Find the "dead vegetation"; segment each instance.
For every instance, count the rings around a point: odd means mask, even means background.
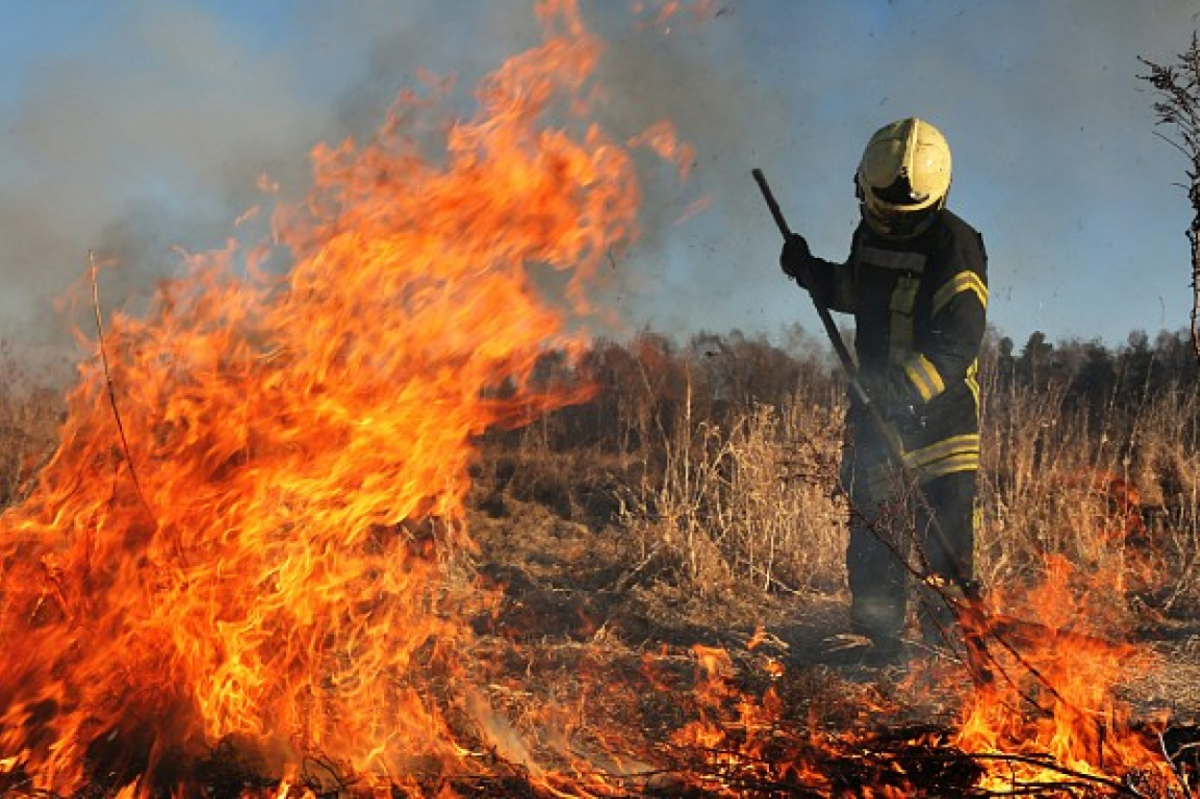
[[[39,469],[51,455],[56,444],[58,428],[65,408],[64,400],[54,381],[43,372],[41,366],[28,364],[6,343],[0,342],[0,412],[0,508],[19,502],[30,490]]]
[[[520,572],[522,546],[539,568],[508,597],[538,595],[539,578],[554,584],[552,597],[584,614],[605,647],[661,647],[677,655],[696,645],[740,650],[763,635],[757,653],[770,652],[796,673],[841,674],[838,647],[845,625],[843,502],[835,486],[841,431],[841,389],[835,368],[825,360],[758,341],[734,340],[749,356],[739,361],[728,343],[701,339],[681,348],[665,339],[644,336],[624,348],[625,373],[602,372],[601,392],[590,406],[566,409],[541,423],[535,443],[524,433],[522,483],[556,484],[565,490],[551,505],[606,510],[604,515],[572,515],[578,559],[560,544],[527,537],[493,546],[497,530],[511,529],[512,518],[494,518],[478,531],[486,560],[503,560]],[[983,366],[985,448],[977,558],[986,593],[1019,601],[1022,591],[1054,578],[1055,563],[1073,564],[1068,586],[1078,616],[1058,619],[1066,630],[1134,643],[1155,668],[1130,667],[1119,692],[1145,720],[1166,712],[1179,725],[1194,724],[1200,704],[1195,655],[1200,649],[1200,578],[1195,567],[1200,535],[1200,405],[1184,336],[1163,334],[1152,348],[1142,335],[1115,351],[1078,341],[1052,346],[1034,336],[1020,356],[993,341]],[[948,718],[959,684],[943,675],[934,686],[892,688],[886,699],[893,725]],[[795,382],[783,390],[730,395],[721,366],[744,375],[748,362],[778,366],[786,361]],[[830,718],[837,714],[810,682],[809,701],[795,704]],[[485,463],[511,451],[512,435],[489,441]],[[1108,796],[1109,786],[1047,787],[1045,795],[1071,795],[1070,789]],[[583,421],[621,433],[618,441],[578,429]],[[545,508],[544,497],[521,495],[515,482],[502,494]],[[609,505],[588,500],[599,492],[615,498]]]
[[[665,581],[702,594],[722,590],[784,595],[838,592],[841,585],[844,505],[835,485],[841,441],[841,389],[835,366],[821,358],[742,338],[698,337],[685,347],[646,333],[626,346],[603,344],[580,367],[580,378],[596,381],[600,392],[591,403],[562,410],[519,433],[497,434],[486,443],[481,489],[491,498],[516,497],[558,509],[558,514],[594,529],[617,529],[630,547],[627,582]],[[1200,507],[1200,403],[1195,390],[1195,371],[1177,356],[1187,343],[1166,333],[1151,351],[1142,338],[1121,351],[1106,353],[1107,369],[1097,367],[1098,346],[1068,342],[1055,348],[1034,337],[1018,359],[1009,347],[991,348],[982,366],[985,440],[978,561],[986,583],[1000,585],[1034,578],[1047,554],[1057,554],[1105,573],[1122,573],[1129,596],[1169,613],[1196,608],[1200,595],[1194,563]]]
[[[685,346],[646,332],[628,343],[600,342],[575,365],[553,355],[547,379],[592,381],[594,397],[517,430],[492,432],[480,442],[467,528],[478,545],[471,579],[497,599],[472,620],[471,662],[481,694],[464,699],[451,683],[429,687],[468,741],[480,716],[497,726],[477,733],[481,741],[510,740],[513,748],[472,754],[479,776],[425,774],[412,784],[471,796],[547,795],[541,780],[566,793],[593,781],[615,795],[856,795],[854,784],[926,781],[932,795],[1000,795],[974,786],[987,763],[956,747],[948,736],[970,681],[952,661],[912,677],[845,664],[837,647],[845,625],[843,501],[835,485],[841,438],[842,389],[834,364],[807,348],[788,348],[735,335],[697,337]],[[1120,691],[1147,722],[1169,712],[1172,761],[1196,780],[1191,731],[1200,707],[1197,678],[1200,528],[1200,407],[1193,371],[1171,364],[1165,336],[1153,350],[1118,350],[1109,382],[1082,382],[1078,346],[1032,342],[1020,356],[992,347],[983,366],[985,452],[977,560],[988,591],[1001,592],[1039,583],[1055,555],[1081,567],[1072,579],[1088,622],[1069,625],[1130,641],[1159,659],[1163,668],[1128,675]],[[18,501],[52,442],[62,402],[53,392],[26,387],[0,394],[6,502]],[[1063,767],[1049,784],[1013,781],[1005,790],[1033,796],[1183,796],[1167,786],[1130,794],[1111,781]],[[217,749],[208,767],[243,786]],[[318,794],[343,789],[344,776],[312,780]],[[777,767],[807,758],[812,775]],[[1138,353],[1148,356],[1148,369],[1135,370]]]

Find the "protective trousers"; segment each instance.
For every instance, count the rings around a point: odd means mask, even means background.
[[[945,581],[946,586],[960,586],[973,579],[973,564],[976,470],[957,471],[928,480],[920,486],[920,496],[905,488],[895,469],[887,469],[887,459],[872,435],[855,435],[843,460],[842,480],[850,501],[850,534],[846,560],[851,595],[851,629],[871,639],[881,648],[896,647],[905,627],[911,578],[906,562],[920,575],[933,575]],[[928,639],[953,621],[935,593],[928,593],[922,600],[922,626]],[[932,528],[930,516],[937,520],[938,529]]]

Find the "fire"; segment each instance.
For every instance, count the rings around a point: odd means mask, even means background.
[[[0,520],[0,634],[6,645],[0,673],[0,751],[6,773],[22,770],[35,788],[68,794],[99,774],[124,796],[185,779],[172,765],[223,740],[239,741],[287,779],[310,754],[362,774],[403,775],[424,764],[450,769],[463,752],[427,691],[432,674],[446,679],[468,666],[457,655],[468,635],[463,611],[482,599],[450,579],[470,541],[462,523],[474,438],[491,426],[516,424],[585,395],[582,390],[552,393],[533,389],[529,379],[540,352],[577,345],[566,319],[589,312],[588,289],[609,250],[634,238],[639,191],[629,151],[586,119],[589,82],[602,49],[570,2],[546,2],[537,9],[546,33],[542,44],[509,60],[478,87],[476,114],[439,132],[422,129],[430,100],[406,93],[373,139],[314,149],[312,188],[304,202],[274,212],[269,242],[232,241],[220,251],[188,256],[185,276],[163,283],[145,315],[117,314],[103,333],[107,357],[82,363],[57,454],[41,475],[38,491]],[[650,134],[659,147],[670,133],[661,127]],[[542,291],[538,282],[564,286],[558,294]]]
[[[1117,700],[1114,692],[1124,677],[1154,668],[1154,659],[1147,653],[1109,637],[1118,629],[1095,599],[1118,578],[1111,574],[1082,575],[1062,556],[1048,556],[1043,582],[1022,597],[997,597],[996,602],[1011,607],[1011,614],[990,619],[991,651],[1003,668],[1004,678],[972,695],[958,740],[969,752],[1029,754],[1081,774],[1100,776],[1147,770],[1166,776],[1162,755],[1131,729],[1129,709]],[[988,784],[998,790],[1012,783],[1012,771],[1007,777],[995,776]],[[1027,780],[1037,766],[1024,769]]]
[[[956,750],[980,758],[967,769],[942,757],[917,764],[867,730],[830,734],[814,716],[796,717],[784,694],[792,674],[773,656],[757,656],[752,690],[734,684],[743,675],[727,650],[694,646],[693,721],[680,726],[661,747],[600,729],[594,759],[612,764],[610,777],[583,763],[568,777],[539,767],[534,749],[475,686],[468,617],[493,599],[464,577],[463,557],[473,550],[463,511],[479,434],[588,397],[587,387],[547,390],[531,378],[548,347],[571,350],[583,344],[570,321],[594,312],[590,292],[606,269],[609,252],[636,239],[639,188],[629,147],[647,147],[686,173],[695,156],[664,122],[622,143],[588,120],[602,44],[586,30],[572,1],[560,0],[537,8],[546,33],[542,44],[509,60],[478,86],[476,114],[442,126],[428,124],[437,99],[406,92],[373,138],[314,149],[312,188],[303,202],[275,210],[265,242],[234,237],[222,250],[187,256],[184,276],[164,283],[145,314],[118,313],[103,332],[104,355],[82,363],[57,451],[27,501],[0,517],[0,785],[16,773],[34,790],[68,794],[89,787],[120,798],[186,792],[192,765],[222,743],[253,756],[279,798],[305,793],[308,762],[426,795],[413,774],[455,774],[476,745],[498,754],[552,795],[615,795],[658,769],[663,750],[690,755],[678,786],[734,797],[756,789],[885,797],[909,795],[920,768],[946,771],[951,788],[1015,793],[1060,769],[1098,777],[1163,768],[1111,693],[1135,652],[1106,640],[1081,599],[1080,576],[1052,560],[1044,586],[1024,597],[1002,598],[984,624],[1005,678],[969,696],[952,743],[925,731],[903,743]],[[885,697],[846,688],[862,720],[889,712]],[[681,692],[674,682],[649,676],[648,692]],[[671,1],[654,22],[660,26],[682,6]],[[1035,619],[1044,634],[1030,635],[1017,619]],[[567,736],[551,708],[545,727]],[[262,219],[255,208],[238,225]]]
[[[1175,796],[1180,779],[1165,756],[1154,727],[1166,728],[1166,718],[1137,729],[1117,693],[1124,679],[1155,667],[1152,656],[1108,637],[1116,631],[1112,620],[1097,612],[1093,599],[1117,577],[1111,574],[1080,574],[1062,557],[1050,557],[1043,580],[1029,590],[991,597],[977,620],[993,660],[994,680],[976,683],[945,700],[958,709],[959,726],[933,727],[905,723],[906,703],[920,704],[966,680],[962,665],[943,661],[914,662],[907,679],[886,698],[869,686],[846,684],[836,699],[813,703],[808,717],[797,717],[781,689],[797,679],[772,658],[760,656],[739,670],[730,651],[696,645],[694,649],[696,718],[678,730],[671,739],[684,763],[678,767],[681,780],[716,796],[745,796],[778,790],[782,794],[878,797],[925,795],[1120,795]],[[830,729],[820,714],[839,708],[856,716]],[[760,631],[746,644],[749,652],[767,638]],[[765,687],[746,689],[747,681]]]

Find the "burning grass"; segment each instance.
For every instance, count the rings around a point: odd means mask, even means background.
[[[1059,556],[1021,570],[1024,590],[993,591],[997,621],[990,647],[1002,667],[996,685],[980,691],[951,652],[918,651],[909,671],[860,666],[831,646],[845,629],[844,593],[837,584],[811,584],[798,593],[744,578],[730,565],[704,586],[669,558],[647,563],[645,533],[635,535],[619,499],[641,486],[641,464],[597,447],[582,455],[554,450],[549,428],[492,436],[476,469],[463,520],[475,539],[474,565],[441,583],[487,601],[460,605],[471,632],[449,643],[426,638],[407,674],[397,676],[454,745],[454,759],[409,754],[400,771],[380,775],[312,746],[288,776],[288,794],[428,796],[864,796],[998,796],[1187,797],[1198,775],[1194,687],[1166,697],[1151,668],[1178,678],[1194,667],[1160,644],[1137,605],[1121,601],[1120,586]],[[180,783],[211,796],[276,795],[281,790],[277,756],[252,735],[221,735],[207,748],[161,752],[151,781],[140,782],[156,744],[126,728],[91,738],[79,792],[108,797],[132,786],[156,795]],[[433,557],[437,530],[411,526],[397,530],[416,561]],[[34,795],[33,774],[11,757],[0,785],[10,796]],[[1032,620],[1048,626],[1031,629],[1005,619]],[[830,436],[823,424],[806,433]]]
[[[639,186],[630,147],[640,142],[685,168],[692,158],[663,125],[622,141],[590,121],[591,72],[603,49],[569,2],[541,4],[545,42],[505,63],[477,89],[478,114],[444,126],[427,124],[430,100],[406,95],[374,138],[315,149],[312,193],[274,213],[269,242],[233,240],[225,250],[192,256],[143,316],[118,311],[101,335],[105,356],[85,360],[52,437],[41,424],[46,394],[1,394],[10,469],[0,530],[0,791],[15,796],[738,796],[1073,795],[1186,797],[1198,776],[1184,721],[1200,706],[1194,695],[1134,695],[1133,667],[1145,678],[1150,630],[1196,636],[1176,614],[1195,603],[1196,502],[1173,505],[1161,527],[1142,528],[1127,456],[1070,419],[1053,393],[989,406],[990,451],[980,555],[991,603],[976,623],[995,654],[995,683],[973,685],[952,649],[921,651],[907,672],[856,665],[832,645],[846,629],[841,567],[843,504],[832,485],[840,437],[837,381],[818,362],[741,340],[697,359],[648,334],[626,348],[586,343],[575,331],[612,250],[636,239]],[[1179,439],[1141,466],[1195,489],[1195,406],[1181,394],[1161,411]],[[1144,453],[1149,424],[1127,428]]]
[[[589,607],[590,618],[604,618],[603,626],[582,628],[570,649],[594,656],[591,702],[565,702],[581,712],[573,733],[577,742],[600,734],[604,752],[635,754],[643,769],[618,781],[616,795],[809,796],[1186,796],[1181,780],[1195,784],[1192,732],[1140,705],[1144,718],[1136,721],[1124,681],[1133,669],[1146,668],[1146,653],[1087,634],[1076,618],[1066,621],[1052,640],[1044,629],[1008,622],[991,641],[1000,677],[988,690],[978,689],[948,653],[920,653],[907,672],[860,666],[829,649],[828,642],[844,629],[844,609],[838,596],[803,598],[723,592],[698,602],[695,592],[646,584]],[[644,653],[645,673],[627,669],[615,678],[607,669],[629,656],[629,646]],[[543,590],[564,593],[560,607],[598,595],[595,589],[573,591],[563,582]],[[1048,603],[1071,580],[1049,581],[1032,606]],[[524,604],[537,594],[536,581],[527,578],[511,601]],[[523,684],[563,685],[562,678],[537,673]],[[555,564],[580,579],[579,562],[569,557]],[[496,543],[510,559],[521,548],[508,538]],[[561,569],[542,567],[547,580]],[[771,632],[751,628],[764,620]]]

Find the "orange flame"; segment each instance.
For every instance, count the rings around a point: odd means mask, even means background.
[[[305,753],[315,752],[360,772],[403,774],[417,762],[452,763],[460,753],[422,675],[449,672],[452,651],[468,636],[460,611],[472,598],[453,591],[454,554],[471,545],[461,524],[475,437],[493,425],[514,425],[584,395],[538,391],[529,380],[544,349],[576,345],[564,318],[589,312],[587,289],[608,249],[634,238],[639,191],[628,151],[578,115],[602,46],[584,29],[572,1],[539,4],[545,41],[508,61],[477,88],[478,113],[451,126],[435,147],[418,127],[421,99],[407,94],[372,140],[313,150],[313,188],[303,203],[274,213],[271,244],[231,243],[223,250],[187,258],[187,275],[162,285],[145,316],[118,315],[104,334],[109,360],[84,363],[57,451],[34,495],[0,522],[0,632],[6,651],[0,670],[0,758],[29,774],[35,787],[69,793],[98,765],[123,777],[124,793],[145,794],[173,755],[193,753],[231,736],[251,743],[286,776]],[[547,295],[537,280],[557,274],[562,296]]]
[[[1147,769],[1165,774],[1166,763],[1144,738],[1131,732],[1129,709],[1113,693],[1123,677],[1153,668],[1153,659],[1146,653],[1110,637],[1114,631],[1101,613],[1088,602],[1113,575],[1082,575],[1062,556],[1048,556],[1044,582],[1023,596],[996,600],[1012,605],[1014,615],[990,619],[994,642],[1004,642],[1011,650],[993,644],[992,651],[1004,668],[1004,679],[975,693],[965,715],[958,742],[968,751],[980,753],[1024,753],[1052,759],[1053,763],[1084,775],[1103,776]],[[1000,791],[1010,787],[1016,770],[1009,768],[1006,776],[993,776],[986,787]],[[1027,781],[1036,777],[1037,766],[1028,764],[1021,775]],[[1036,633],[1032,631],[1018,619],[1037,621]]]

